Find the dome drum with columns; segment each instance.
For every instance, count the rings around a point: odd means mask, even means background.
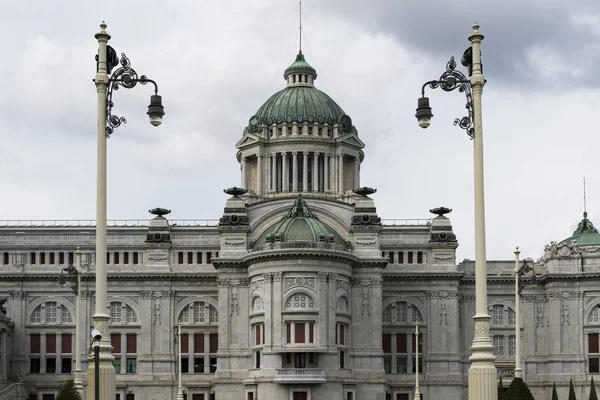
[[[241,186],[256,195],[272,193],[320,193],[343,194],[350,192],[360,185],[360,164],[364,157],[363,148],[364,144],[358,137],[358,132],[352,124],[352,120],[335,101],[326,94],[313,86],[317,76],[316,72],[305,60],[301,51],[295,61],[285,72],[287,87],[271,96],[251,118],[242,138],[237,145],[242,178]]]

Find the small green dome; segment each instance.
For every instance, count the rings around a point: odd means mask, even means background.
[[[284,73],[284,77],[286,80],[290,74],[294,73],[307,73],[312,75],[313,79],[316,79],[317,75],[316,71],[305,59],[301,49],[299,53],[296,57],[295,61],[288,67]]]
[[[578,225],[572,236],[560,242],[560,244],[570,243],[572,241],[576,241],[579,246],[595,246],[600,245],[600,235],[599,231],[595,228],[591,221],[587,217],[587,212],[584,212],[584,216],[582,220]]]
[[[332,228],[318,219],[308,208],[300,195],[295,202],[293,208],[279,221],[264,231],[256,241],[254,248],[258,249],[268,243],[287,242],[295,242],[299,244],[303,242],[314,242],[333,243],[338,245],[345,246],[345,242],[341,236]]]

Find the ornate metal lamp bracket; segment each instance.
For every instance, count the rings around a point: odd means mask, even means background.
[[[467,100],[465,107],[468,111],[468,115],[454,119],[454,125],[466,130],[467,134],[472,140],[474,137],[474,131],[473,122],[474,118],[472,92],[470,82],[464,74],[459,71],[455,70],[457,64],[453,55],[446,65],[446,71],[440,76],[439,80],[433,80],[425,83],[422,88],[422,96],[424,97],[425,93],[425,89],[428,85],[432,89],[440,88],[447,92],[453,91],[457,88],[459,92],[464,92]]]
[[[119,61],[121,66],[113,72],[109,79],[107,94],[106,121],[106,136],[108,139],[114,131],[115,128],[127,123],[126,118],[121,116],[113,115],[112,110],[114,104],[112,99],[114,91],[118,90],[121,87],[128,89],[135,87],[139,83],[144,86],[149,82],[153,84],[155,88],[155,94],[158,94],[158,88],[157,84],[154,80],[148,79],[146,75],[138,76],[138,73],[131,67],[131,63],[128,57],[123,53],[121,53],[121,57]]]

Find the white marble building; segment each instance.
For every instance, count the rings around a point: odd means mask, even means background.
[[[243,190],[229,190],[223,215],[215,221],[166,220],[167,210],[155,209],[151,222],[111,221],[108,234],[108,270],[111,331],[119,400],[175,399],[177,388],[177,355],[181,348],[183,384],[187,400],[259,399],[412,400],[415,375],[415,322],[420,324],[419,364],[422,399],[466,399],[468,360],[473,333],[474,297],[474,261],[455,262],[456,239],[445,208],[435,208],[433,220],[387,220],[379,218],[369,189],[358,190],[364,145],[350,117],[326,94],[313,87],[317,74],[300,53],[284,75],[287,87],[273,95],[250,119],[237,146]],[[0,399],[52,400],[61,381],[73,378],[76,339],[80,341],[85,373],[94,311],[95,230],[93,221],[6,221],[0,224],[0,298],[6,298],[5,313],[0,308],[0,389]],[[536,281],[523,287],[522,322],[524,376],[537,398],[549,397],[553,381],[564,398],[571,377],[580,396],[587,395],[590,377],[599,372],[600,236],[585,215],[574,237],[549,245],[535,265]],[[491,328],[499,372],[508,385],[515,364],[514,261],[488,262]],[[76,248],[82,251],[81,318],[85,329],[75,337],[75,293],[57,283],[62,269],[74,263]],[[178,323],[183,327],[181,344],[174,341]]]

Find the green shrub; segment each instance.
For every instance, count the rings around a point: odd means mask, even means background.
[[[73,380],[66,380],[61,387],[59,392],[55,400],[83,400],[77,391]]]
[[[556,389],[555,383],[553,383],[552,400],[558,400],[558,397]]]
[[[591,388],[590,391],[589,400],[598,400],[597,394],[596,393],[594,381],[592,376],[591,384]]]
[[[526,384],[522,378],[514,378],[510,386],[503,395],[502,400],[535,400],[531,392]]]
[[[502,377],[500,376],[498,384],[498,400],[502,400],[503,396],[504,390],[502,379]]]
[[[572,379],[570,379],[569,395],[568,400],[577,400],[576,397],[573,385]]]

